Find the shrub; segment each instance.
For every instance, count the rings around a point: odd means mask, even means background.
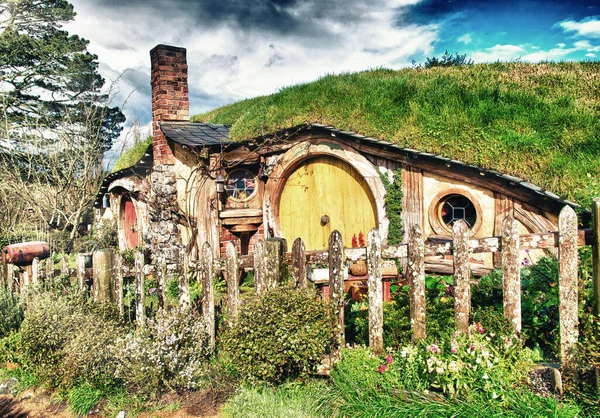
[[[208,338],[205,326],[201,318],[190,309],[173,309],[169,311],[163,309],[158,311],[154,319],[148,320],[145,327],[140,328],[118,341],[119,362],[116,375],[123,379],[128,389],[150,395],[156,395],[169,390],[192,389],[196,388],[200,380],[206,373],[211,353],[208,347]]]
[[[0,339],[6,336],[12,331],[18,330],[23,320],[23,309],[18,296],[0,285]]]
[[[261,297],[250,301],[241,310],[237,321],[225,331],[222,341],[222,348],[229,354],[236,369],[243,378],[275,383],[312,372],[319,365],[332,338],[332,321],[325,304],[316,298],[315,292],[307,289],[294,289],[286,287],[280,287],[264,293]]]

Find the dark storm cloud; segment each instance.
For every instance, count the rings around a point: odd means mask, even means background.
[[[363,20],[365,12],[383,10],[382,0],[200,0],[196,1],[184,0],[90,0],[96,7],[103,8],[117,14],[130,13],[139,16],[143,14],[162,15],[165,19],[190,18],[198,25],[207,28],[214,28],[222,25],[235,26],[243,30],[252,30],[275,33],[281,35],[297,35],[312,38],[326,36],[331,33],[324,20],[348,25]]]

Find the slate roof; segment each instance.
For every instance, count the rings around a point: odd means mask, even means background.
[[[160,127],[167,138],[179,144],[193,147],[204,146],[225,145],[233,143],[229,138],[230,129],[228,125],[182,122],[161,122]]]

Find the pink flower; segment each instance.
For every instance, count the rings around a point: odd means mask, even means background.
[[[386,365],[380,365],[378,369],[379,374],[380,373],[384,373],[387,369],[388,366]]]
[[[451,353],[455,353],[453,354],[457,353],[457,348],[454,346],[452,346],[451,349]]]
[[[386,361],[388,365],[391,364],[392,364],[393,360],[393,358],[392,357],[388,355],[385,360],[386,360]]]
[[[477,331],[481,334],[485,332],[485,330],[480,323],[475,323],[475,327],[476,331]]]
[[[429,351],[433,353],[440,353],[440,350],[437,344],[433,344],[426,347],[426,351]]]

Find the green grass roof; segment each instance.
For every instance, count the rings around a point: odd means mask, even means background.
[[[445,68],[389,70],[383,69],[324,77],[314,82],[284,88],[275,94],[241,101],[194,117],[191,121],[229,124],[233,140],[247,139],[303,123],[321,123],[392,142],[405,147],[438,154],[482,167],[521,177],[562,196],[587,205],[591,197],[600,193],[600,62],[555,63],[497,63]]]
[[[122,153],[117,160],[113,166],[111,173],[113,173],[130,167],[137,163],[143,156],[148,148],[152,143],[152,137],[148,137],[147,139],[133,146]]]

